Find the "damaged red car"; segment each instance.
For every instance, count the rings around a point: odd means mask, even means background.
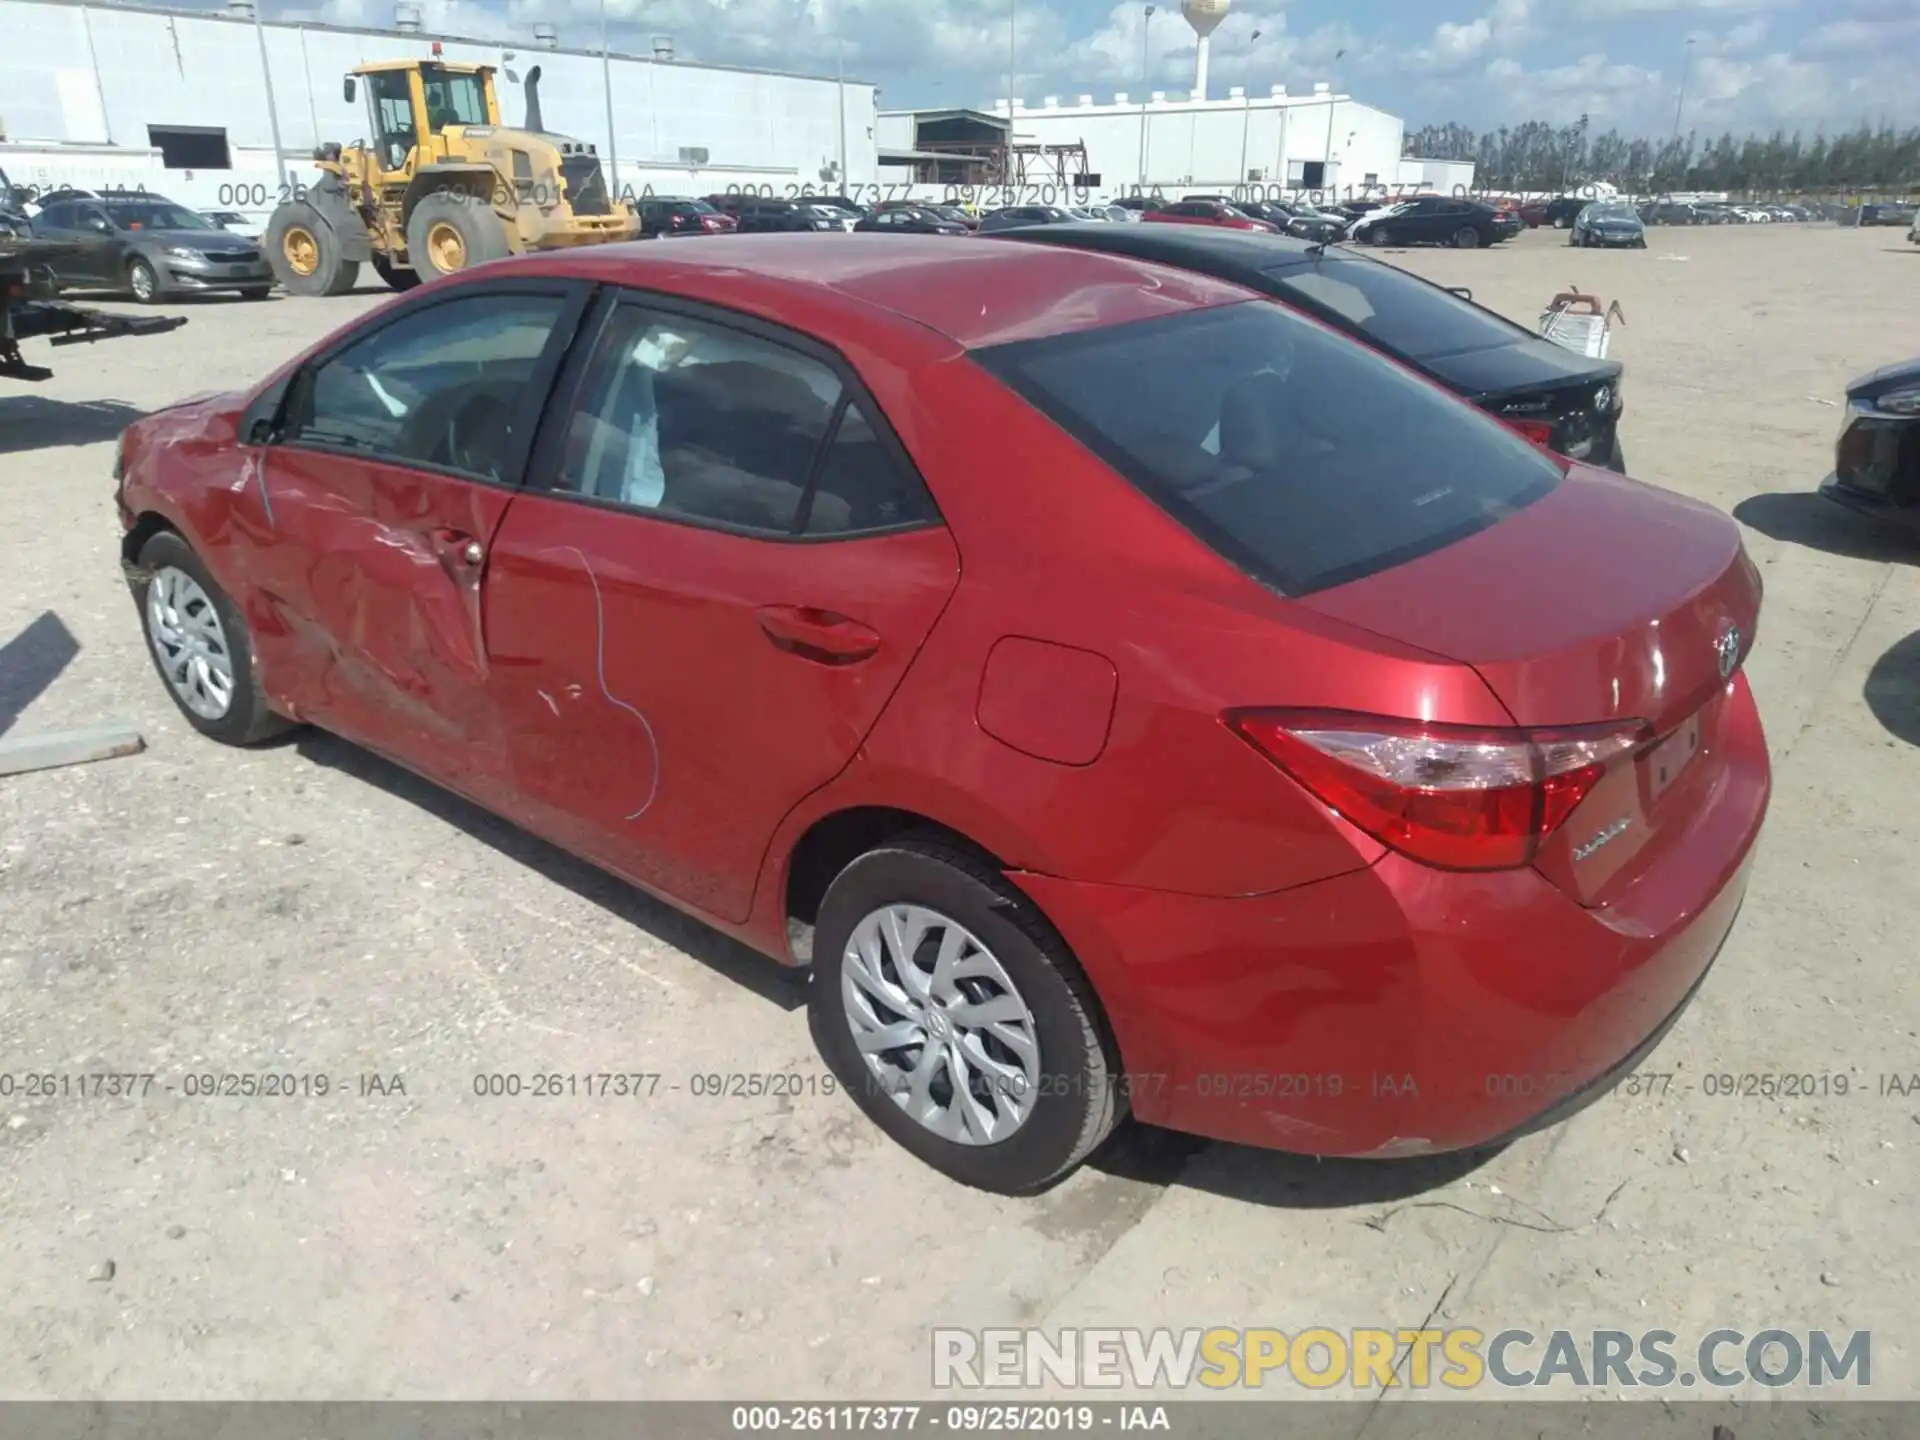
[[[346,326],[250,391],[188,402],[132,426],[117,461],[124,558],[157,674],[190,723],[211,739],[244,746],[293,724],[320,725],[430,778],[790,965],[807,965],[815,1041],[862,1110],[912,1153],[968,1185],[1029,1194],[1073,1170],[1124,1118],[1315,1155],[1389,1157],[1482,1146],[1571,1112],[1639,1060],[1699,987],[1735,918],[1770,792],[1768,753],[1744,669],[1761,589],[1734,522],[1705,505],[1546,453],[1451,394],[1318,322],[1224,281],[1108,254],[911,236],[705,238],[504,261],[421,287]]]

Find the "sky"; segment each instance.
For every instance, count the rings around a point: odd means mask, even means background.
[[[1586,113],[1593,127],[1660,138],[1673,133],[1676,118],[1700,133],[1845,130],[1862,122],[1920,125],[1920,0],[1235,0],[1212,41],[1210,94],[1221,98],[1229,86],[1309,88],[1318,80],[1419,125],[1457,121],[1480,130],[1537,118],[1565,124]],[[626,0],[604,0],[613,47],[647,54],[652,35],[671,36],[677,57],[831,74],[843,58],[847,76],[879,84],[883,110],[983,104],[1007,94],[1010,67],[1023,100],[1188,89],[1194,74],[1194,37],[1175,0],[1159,0],[1150,19],[1141,0]],[[428,30],[526,41],[536,21],[551,21],[567,47],[597,45],[602,0],[420,0]],[[264,15],[390,25],[392,0],[262,0]]]

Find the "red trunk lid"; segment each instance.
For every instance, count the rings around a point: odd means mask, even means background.
[[[1557,489],[1496,526],[1395,568],[1299,600],[1311,609],[1473,666],[1521,726],[1548,727],[1635,720],[1646,721],[1650,743],[1621,758],[1542,851],[1537,867],[1585,904],[1603,904],[1667,847],[1665,842],[1716,795],[1729,748],[1725,726],[1737,668],[1753,644],[1762,585],[1733,520],[1709,506],[1611,473],[1575,466]]]

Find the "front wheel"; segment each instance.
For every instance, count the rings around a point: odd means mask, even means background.
[[[437,192],[419,201],[407,222],[408,261],[416,275],[424,280],[457,273],[479,264],[507,257],[511,252],[504,226],[491,207],[466,194]]]
[[[1391,233],[1383,228],[1375,227],[1367,232],[1366,239],[1368,244],[1382,247],[1390,245],[1392,241]]]
[[[191,547],[176,532],[161,531],[146,542],[136,560],[133,596],[141,614],[151,657],[169,695],[189,723],[204,736],[229,745],[252,746],[291,727],[270,709],[254,668],[251,637],[240,614]]]
[[[140,257],[135,257],[128,263],[127,274],[128,288],[136,300],[143,304],[152,304],[157,302],[161,294],[161,286],[157,273],[151,263]]]
[[[1464,226],[1455,231],[1451,240],[1454,248],[1478,248],[1481,243],[1481,237],[1478,231],[1472,226]]]
[[[868,1117],[905,1149],[951,1178],[979,1189],[1010,1195],[1036,1194],[1071,1172],[1108,1136],[1124,1111],[1119,1068],[1094,992],[1065,943],[1032,903],[990,865],[939,837],[908,836],[863,854],[836,877],[820,906],[810,988],[810,1028],[824,1060]]]
[[[373,268],[381,280],[391,289],[397,292],[404,292],[420,284],[421,278],[418,272],[409,268],[395,265],[383,256],[376,255],[372,261]]]

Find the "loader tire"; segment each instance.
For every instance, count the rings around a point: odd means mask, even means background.
[[[408,259],[415,273],[424,281],[459,272],[488,261],[505,258],[511,253],[505,227],[489,204],[461,193],[436,193],[420,199],[407,223]]]
[[[339,239],[311,205],[301,201],[289,201],[276,209],[267,228],[264,247],[277,279],[287,294],[299,296],[339,296],[350,292],[358,279],[359,264],[345,258]]]
[[[377,275],[389,288],[397,292],[404,292],[420,284],[421,278],[418,272],[404,266],[397,266],[383,256],[376,255],[371,262]]]

